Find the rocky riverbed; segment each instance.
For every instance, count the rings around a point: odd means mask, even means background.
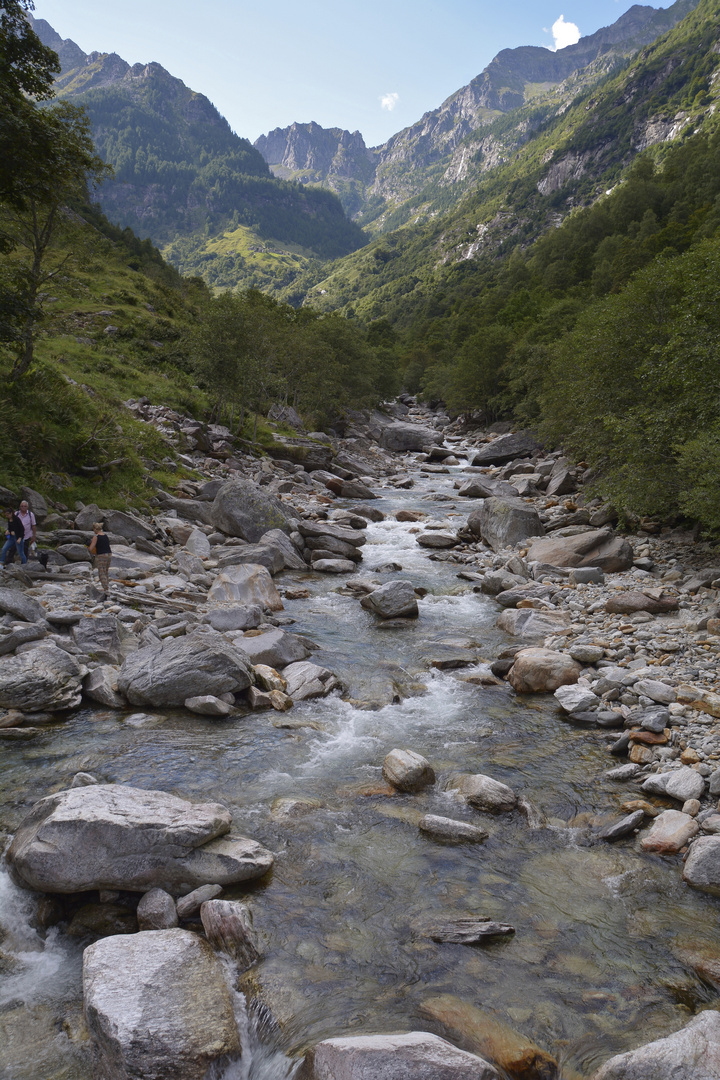
[[[204,1076],[209,1066],[232,1078],[392,1076],[393,1060],[418,1077],[564,1076],[701,1078],[719,1075],[717,898],[720,894],[720,695],[717,687],[720,557],[692,536],[646,520],[632,537],[617,533],[611,509],[583,495],[586,470],[542,451],[526,433],[467,432],[427,409],[396,402],[389,414],[355,415],[343,438],[283,437],[262,460],[237,448],[229,434],[137,401],[128,406],[164,433],[195,477],[154,495],[152,513],[52,505],[30,491],[50,565],[7,569],[0,592],[0,731],[8,770],[0,792],[8,841],[0,961],[7,976],[0,1015],[9,1077],[85,1076]],[[114,552],[110,599],[101,604],[84,546],[97,519],[104,518]],[[168,965],[187,972],[182,1000],[157,974]],[[164,1031],[138,1052],[138,1038],[149,1029]],[[152,1013],[136,1009],[151,993]]]

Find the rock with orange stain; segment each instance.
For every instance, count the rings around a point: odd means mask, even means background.
[[[559,1080],[560,1074],[557,1062],[548,1054],[523,1035],[486,1012],[452,995],[442,995],[424,1001],[420,1006],[420,1013],[424,1018],[439,1024],[448,1038],[472,1052],[489,1059],[506,1071],[516,1080]]]

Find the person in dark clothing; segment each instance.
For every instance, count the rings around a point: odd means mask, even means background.
[[[104,532],[102,522],[96,522],[93,526],[94,535],[88,547],[99,576],[101,586],[103,590],[102,600],[106,601],[109,589],[109,571],[111,559],[111,548],[108,536]]]
[[[7,558],[12,553],[18,552],[22,565],[27,562],[24,546],[25,529],[23,523],[11,508],[7,508],[5,512],[7,520],[5,535],[5,542],[0,553],[0,570],[4,569]]]

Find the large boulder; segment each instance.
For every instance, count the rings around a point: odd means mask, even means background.
[[[457,791],[473,807],[480,810],[496,813],[514,810],[517,803],[517,797],[510,787],[484,774],[452,774],[448,781],[448,789]]]
[[[508,498],[514,498],[518,496],[514,487],[509,483],[493,479],[488,476],[479,476],[475,475],[461,484],[458,490],[459,496],[475,499],[484,499],[493,497]]]
[[[212,524],[226,534],[239,537],[251,543],[257,543],[266,531],[277,528],[289,534],[291,527],[281,501],[250,480],[231,480],[221,487],[212,504],[211,512]]]
[[[77,707],[81,702],[83,678],[88,669],[77,662],[77,658],[52,644],[43,644],[29,651],[3,659],[0,665],[0,708],[15,709],[28,713],[65,710]]]
[[[82,617],[71,629],[71,635],[74,642],[84,654],[98,660],[111,664],[118,664],[122,656],[118,620],[114,615],[106,615]]]
[[[536,510],[520,498],[498,498],[493,496],[484,500],[480,508],[472,513],[468,519],[468,526],[473,533],[478,536],[495,551],[515,545],[532,537],[543,536],[545,531]]]
[[[258,564],[246,564],[229,567],[218,574],[208,593],[208,602],[212,605],[227,603],[235,605],[256,605],[271,611],[283,610],[282,600],[266,567]]]
[[[411,1080],[499,1080],[499,1074],[486,1060],[460,1049],[440,1037],[426,1032],[417,1031],[403,1034],[353,1036],[324,1040],[309,1051],[297,1076],[298,1080],[397,1080],[401,1077]]]
[[[561,537],[556,535],[535,541],[529,549],[527,557],[528,561],[567,567],[596,567],[606,573],[620,572],[629,569],[633,563],[634,555],[630,543],[622,537],[614,534],[611,528],[594,529],[572,536]]]
[[[187,698],[238,692],[247,688],[253,681],[251,666],[246,656],[229,643],[222,633],[203,627],[182,637],[167,639],[159,646],[151,645],[136,651],[125,660],[118,675],[118,689],[132,705],[160,708],[182,706]]]
[[[39,800],[19,826],[6,855],[12,877],[20,886],[43,892],[69,893],[99,889],[124,889],[143,892],[158,886],[173,894],[184,893],[207,883],[224,885],[261,876],[272,866],[273,856],[253,840],[228,835],[232,817],[225,807],[216,803],[195,804],[160,791],[151,791],[120,785],[90,785],[62,791]]]
[[[554,693],[559,687],[577,683],[582,667],[567,654],[544,648],[531,648],[522,650],[515,655],[513,666],[506,677],[517,693],[531,693],[535,692]]]
[[[252,665],[266,665],[274,669],[283,668],[292,663],[304,660],[310,655],[310,650],[305,644],[300,637],[279,629],[275,629],[265,633],[245,637],[236,642],[237,646],[248,658]]]
[[[677,597],[666,597],[656,598],[648,595],[638,590],[629,590],[610,598],[606,603],[605,608],[606,612],[620,614],[633,614],[639,612],[645,612],[653,614],[662,614],[678,610],[679,602]]]
[[[436,430],[418,424],[399,421],[391,421],[380,413],[375,412],[370,415],[369,426],[371,435],[384,448],[397,451],[419,451],[430,445],[443,443],[443,435]]]
[[[342,685],[339,679],[329,670],[308,661],[300,661],[288,665],[283,671],[283,677],[286,681],[286,692],[295,702],[325,696],[336,689],[340,689]]]
[[[272,576],[284,569],[285,563],[284,555],[277,547],[260,543],[233,547],[219,556],[218,563],[219,569],[223,570],[236,565],[260,565],[265,567]]]
[[[496,626],[509,634],[531,642],[552,635],[563,635],[570,632],[571,617],[569,613],[563,611],[539,610],[528,608],[509,608],[504,610],[497,620]]]
[[[410,582],[398,580],[389,582],[363,597],[360,605],[382,619],[406,618],[416,618],[419,612],[414,589]]]
[[[214,1063],[221,1066],[240,1054],[241,1046],[230,994],[221,965],[209,944],[192,931],[172,929],[106,937],[85,949],[83,957],[83,988],[86,1023],[92,1042],[93,1074],[106,1080],[157,1080],[170,1076],[175,1080],[204,1080]]]
[[[252,629],[257,628],[262,620],[263,616],[261,607],[257,605],[234,605],[228,607],[212,609],[202,618],[202,622],[210,624],[215,630],[223,632]]]
[[[720,1073],[720,1012],[710,1009],[698,1014],[678,1031],[671,1035],[610,1059],[593,1075],[593,1080],[716,1080]]]
[[[435,783],[435,773],[427,759],[413,751],[404,749],[393,749],[384,759],[382,773],[384,779],[398,790],[408,792],[416,792]]]
[[[277,460],[283,460],[302,465],[307,472],[319,469],[327,469],[331,467],[333,456],[332,447],[309,439],[299,438],[290,438],[274,435],[274,443],[266,448],[269,456]]]
[[[531,456],[539,449],[539,445],[530,433],[522,431],[502,435],[480,448],[473,458],[471,464],[477,466],[502,465],[515,459]]]
[[[36,622],[46,617],[46,611],[38,601],[28,596],[22,590],[11,588],[0,588],[0,611],[14,616],[28,622]]]
[[[324,546],[327,538],[331,537],[349,546],[360,547],[366,544],[367,540],[366,534],[362,530],[347,528],[331,522],[317,522],[303,521],[298,523],[298,531],[306,540],[321,539]]]
[[[688,766],[683,766],[678,769],[663,773],[652,774],[643,782],[642,789],[652,794],[669,796],[683,803],[688,800],[701,798],[705,789],[705,780],[701,774]]]
[[[716,896],[720,896],[720,834],[700,837],[694,841],[686,858],[683,871],[683,880],[692,887]]]
[[[150,540],[155,536],[156,530],[150,525],[135,515],[116,510],[101,509],[95,504],[88,504],[78,513],[75,519],[75,524],[78,529],[87,530],[92,529],[93,524],[98,521],[102,521],[106,531],[123,537],[131,541],[142,539]]]
[[[700,827],[695,819],[689,815],[677,810],[668,809],[662,812],[653,820],[651,828],[641,839],[642,850],[664,854],[675,854],[681,850],[693,836],[699,832]]]

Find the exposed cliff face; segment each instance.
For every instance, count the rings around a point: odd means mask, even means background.
[[[443,186],[464,185],[473,177],[506,160],[528,136],[525,119],[499,139],[482,131],[498,117],[526,104],[538,95],[565,84],[567,102],[589,83],[598,80],[638,50],[672,28],[697,5],[698,0],[679,0],[668,9],[660,9],[636,4],[612,24],[559,51],[529,46],[501,51],[482,73],[413,125],[392,136],[384,145],[367,151],[360,135],[337,129],[326,130],[314,123],[293,125],[261,137],[254,144],[277,175],[326,186],[338,192],[347,210],[367,224],[367,204],[386,203],[385,211],[420,194],[429,181]],[[375,227],[382,227],[386,216],[375,209]],[[584,71],[587,79],[572,83],[573,76]]]

